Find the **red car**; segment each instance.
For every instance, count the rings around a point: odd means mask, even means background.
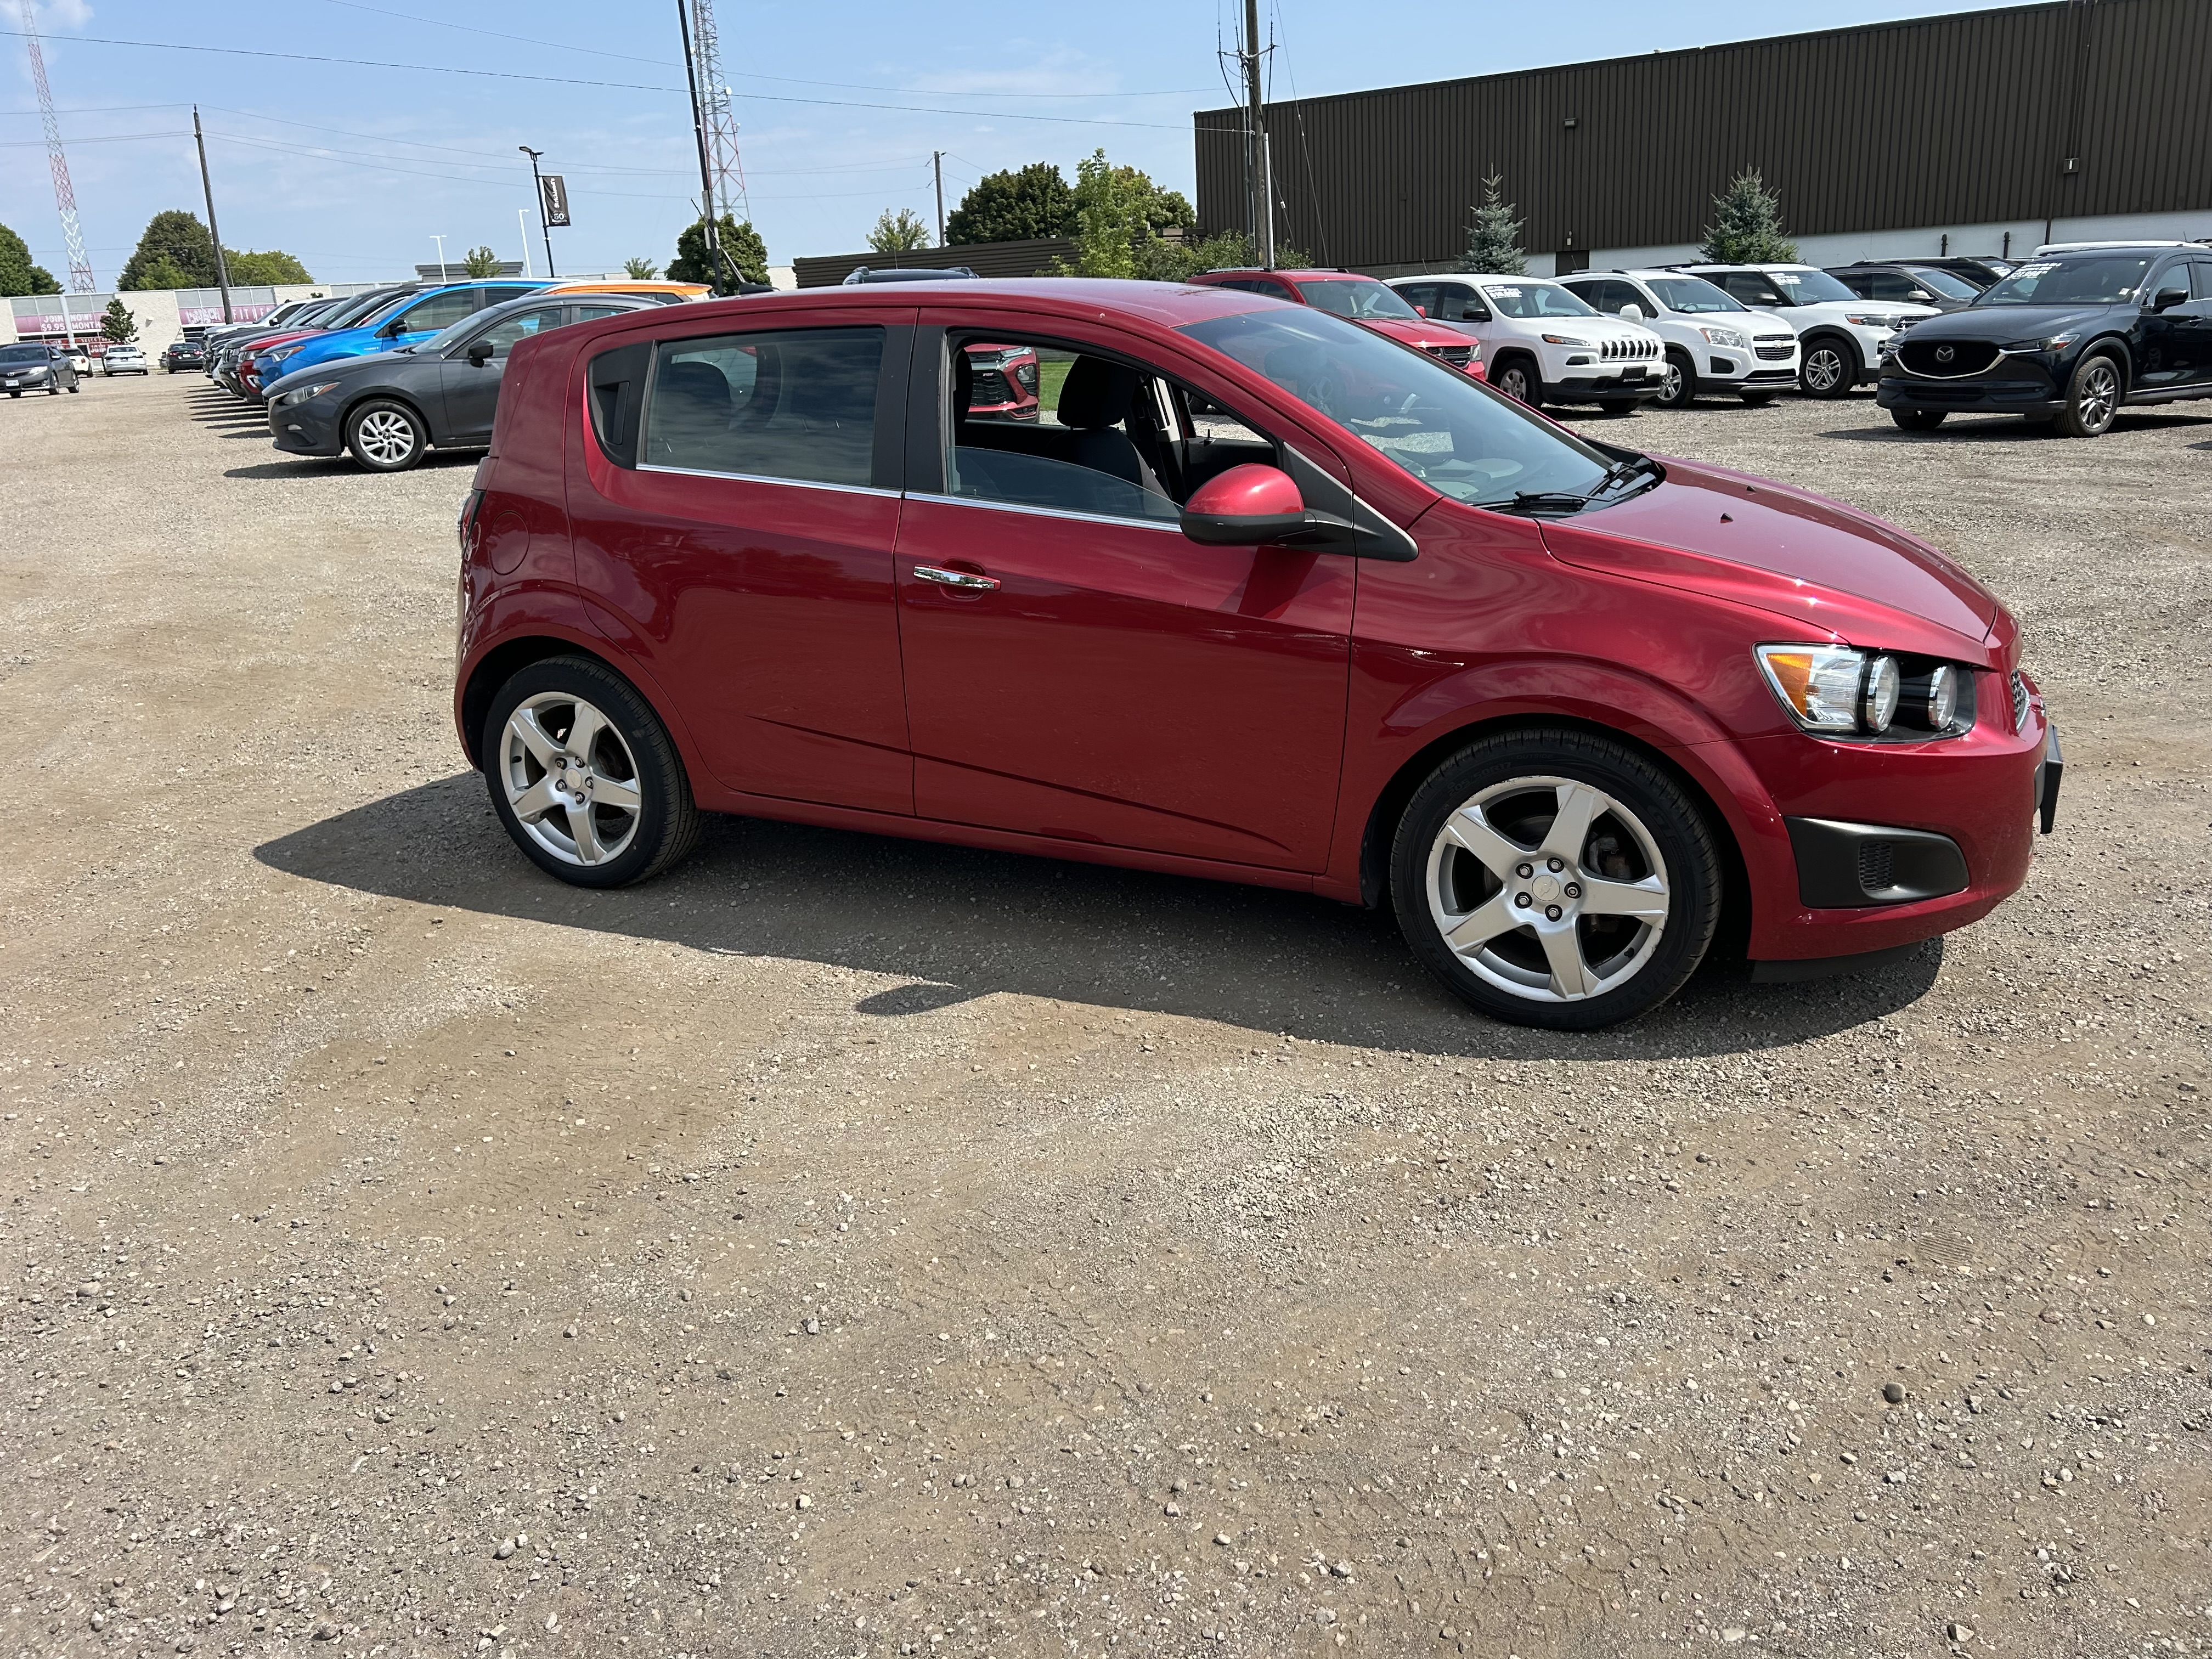
[[[712,810],[1270,885],[1394,909],[1415,952],[1455,993],[1498,1018],[1567,1029],[1601,1026],[1656,1006],[1717,945],[1781,979],[1856,966],[1982,917],[2025,879],[2038,811],[2050,828],[2060,763],[2010,615],[1934,549],[1852,508],[1746,476],[1596,445],[1340,317],[1229,289],[1058,279],[834,289],[636,313],[532,337],[514,349],[491,445],[464,509],[455,717],[501,823],[539,868],[574,885],[611,888],[665,869]],[[981,419],[957,387],[977,343],[1064,363],[1047,420]],[[1379,415],[1326,414],[1304,392],[1316,384],[1367,385],[1388,394]]]
[[[1191,279],[1197,284],[1226,287],[1315,307],[1352,319],[1382,335],[1424,350],[1480,378],[1486,378],[1476,343],[1464,332],[1430,322],[1423,313],[1390,288],[1372,277],[1344,270],[1252,269],[1212,270]]]

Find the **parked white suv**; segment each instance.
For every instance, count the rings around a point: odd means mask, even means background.
[[[1700,392],[1734,392],[1747,404],[1763,404],[1798,380],[1800,352],[1796,333],[1765,314],[1752,311],[1722,289],[1703,278],[1662,270],[1577,273],[1558,280],[1596,310],[1649,328],[1665,342],[1665,357],[1655,405],[1670,409],[1686,408]]]
[[[1522,276],[1454,274],[1390,278],[1388,284],[1426,316],[1479,339],[1486,376],[1492,386],[1534,407],[1548,403],[1595,403],[1617,413],[1632,411],[1659,390],[1665,348],[1658,335],[1638,325],[1604,317],[1555,281]]]
[[[1752,309],[1770,313],[1789,323],[1801,340],[1800,388],[1810,396],[1832,398],[1845,396],[1857,386],[1879,379],[1883,345],[1922,319],[1940,314],[1936,307],[1923,305],[1869,301],[1857,296],[1826,271],[1801,264],[1744,265],[1691,264],[1673,269],[1705,277]]]

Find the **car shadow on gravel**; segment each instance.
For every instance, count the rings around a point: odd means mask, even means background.
[[[346,456],[327,458],[302,456],[225,470],[224,477],[237,479],[295,478],[357,474],[362,471]]]
[[[721,954],[803,959],[905,980],[859,1001],[857,1011],[889,1018],[916,1015],[999,992],[1213,1020],[1261,1031],[1358,1046],[1467,1056],[1654,1058],[1759,1051],[1846,1029],[1904,1008],[1930,990],[1942,962],[1941,942],[1862,975],[1801,985],[1749,986],[1739,969],[1711,968],[1656,1014],[1622,1030],[1593,1035],[1553,1034],[1505,1026],[1471,1014],[1419,969],[1388,917],[1306,895],[753,819],[711,816],[697,851],[669,877],[610,893],[569,889],[526,864],[493,818],[479,775],[466,772],[382,799],[269,842],[255,850],[264,865],[301,878],[434,906],[653,939]]]
[[[1875,443],[1939,444],[1968,442],[2017,444],[2063,441],[2050,425],[2033,423],[2018,416],[1996,414],[1951,419],[1933,431],[1910,431],[1893,424],[1832,430],[1817,434],[1826,440]],[[2207,416],[2123,411],[2106,436],[2119,436],[2132,432],[2154,432],[2207,424]]]

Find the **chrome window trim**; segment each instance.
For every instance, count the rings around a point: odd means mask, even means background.
[[[634,469],[638,471],[726,480],[752,483],[787,486],[896,499],[902,496],[902,491],[870,485],[863,486],[788,477],[677,467],[641,462]]]
[[[906,499],[928,503],[974,507],[1053,518],[1069,521],[1149,529],[1180,536],[1183,533],[1179,522],[1091,514],[976,497],[908,491]]]

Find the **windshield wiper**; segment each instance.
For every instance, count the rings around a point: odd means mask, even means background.
[[[1568,514],[1580,511],[1589,503],[1590,496],[1577,493],[1557,491],[1518,491],[1510,498],[1474,502],[1475,507],[1485,509],[1534,514],[1552,513]]]

